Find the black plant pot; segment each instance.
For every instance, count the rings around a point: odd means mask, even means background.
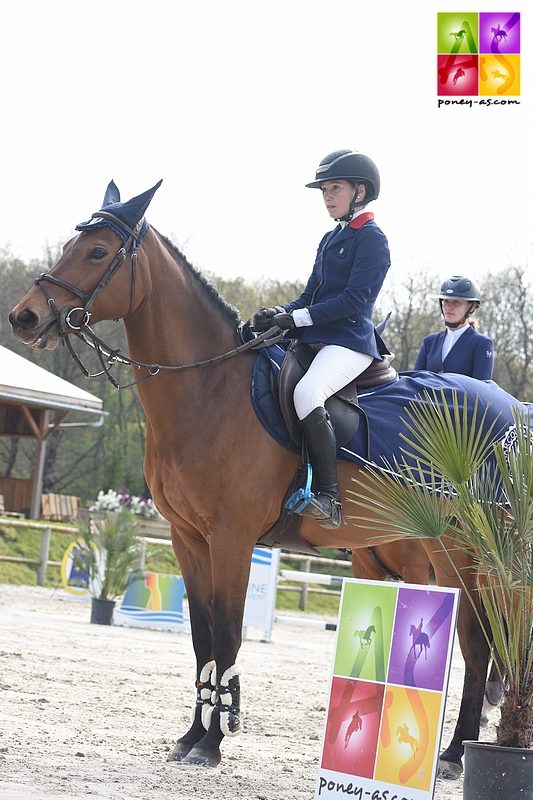
[[[91,613],[90,622],[95,624],[108,625],[112,623],[114,607],[115,607],[115,601],[113,600],[97,598],[92,598],[91,605]]]
[[[464,767],[463,800],[533,800],[533,750],[527,749],[501,746],[477,741],[464,741]]]

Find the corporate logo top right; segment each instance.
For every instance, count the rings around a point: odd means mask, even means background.
[[[452,104],[509,105],[519,104],[520,88],[520,13],[516,12],[438,12],[437,17],[437,91],[439,107]],[[453,97],[462,99],[454,102]]]

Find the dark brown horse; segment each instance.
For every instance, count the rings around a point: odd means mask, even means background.
[[[10,320],[15,337],[33,348],[53,349],[59,341],[80,333],[93,335],[89,325],[103,320],[124,319],[133,371],[146,416],[147,438],[144,473],[156,505],[172,526],[172,541],[186,585],[197,668],[196,701],[192,725],[179,739],[170,758],[189,764],[214,766],[219,763],[222,738],[240,733],[240,689],[237,663],[252,549],[260,537],[277,521],[284,495],[299,463],[296,455],[278,444],[259,422],[249,397],[253,356],[246,354],[194,368],[175,368],[206,361],[239,347],[238,316],[168,240],[146,224],[142,217],[152,195],[143,204],[137,197],[125,204],[114,203],[106,204],[64,247],[62,256],[48,273],[44,274],[12,310]],[[465,686],[456,731],[441,759],[451,774],[460,773],[463,739],[477,739],[489,651],[469,602],[462,602],[458,626],[459,637],[466,662]],[[303,538],[316,547],[360,548],[383,543],[383,534],[350,522],[332,532],[305,518],[302,527]],[[447,586],[459,586],[457,576],[439,546],[425,543],[438,583]],[[365,472],[344,462],[338,466],[343,496],[356,475],[365,484]],[[458,549],[449,550],[466,583],[473,586],[469,557]],[[136,218],[132,218],[132,207],[139,209]]]

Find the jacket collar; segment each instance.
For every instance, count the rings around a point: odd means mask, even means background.
[[[350,228],[354,229],[358,229],[362,227],[367,222],[374,219],[374,214],[371,212],[365,212],[358,215],[352,219],[348,226]]]
[[[368,221],[373,220],[374,216],[373,212],[364,212],[352,220],[349,224],[342,227],[339,225],[332,231],[327,241],[326,246],[327,247],[334,242],[336,243],[345,239],[352,237],[353,235],[352,231],[363,227]]]

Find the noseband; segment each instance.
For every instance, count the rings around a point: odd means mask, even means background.
[[[122,353],[119,348],[113,349],[94,333],[89,324],[91,316],[90,308],[117,272],[129,253],[131,254],[131,282],[129,308],[124,318],[128,317],[132,310],[135,296],[138,238],[144,223],[142,218],[133,229],[112,213],[98,210],[91,218],[107,218],[126,235],[126,240],[94,288],[88,292],[84,292],[70,283],[47,273],[42,273],[35,281],[45,296],[48,304],[54,314],[59,334],[78,367],[88,379],[105,375],[116,389],[131,387],[143,380],[158,374],[160,370],[181,370],[215,364],[248,350],[256,350],[282,341],[284,335],[280,328],[276,326],[262,334],[225,353],[203,361],[182,365],[147,364],[136,360]],[[72,334],[94,349],[98,356],[102,368],[100,372],[90,373],[72,347]],[[115,363],[146,368],[147,375],[122,387],[111,373],[111,369]],[[80,298],[82,305],[59,309],[55,301],[48,292],[47,283],[60,287]],[[78,316],[77,320],[72,319],[74,314]]]

